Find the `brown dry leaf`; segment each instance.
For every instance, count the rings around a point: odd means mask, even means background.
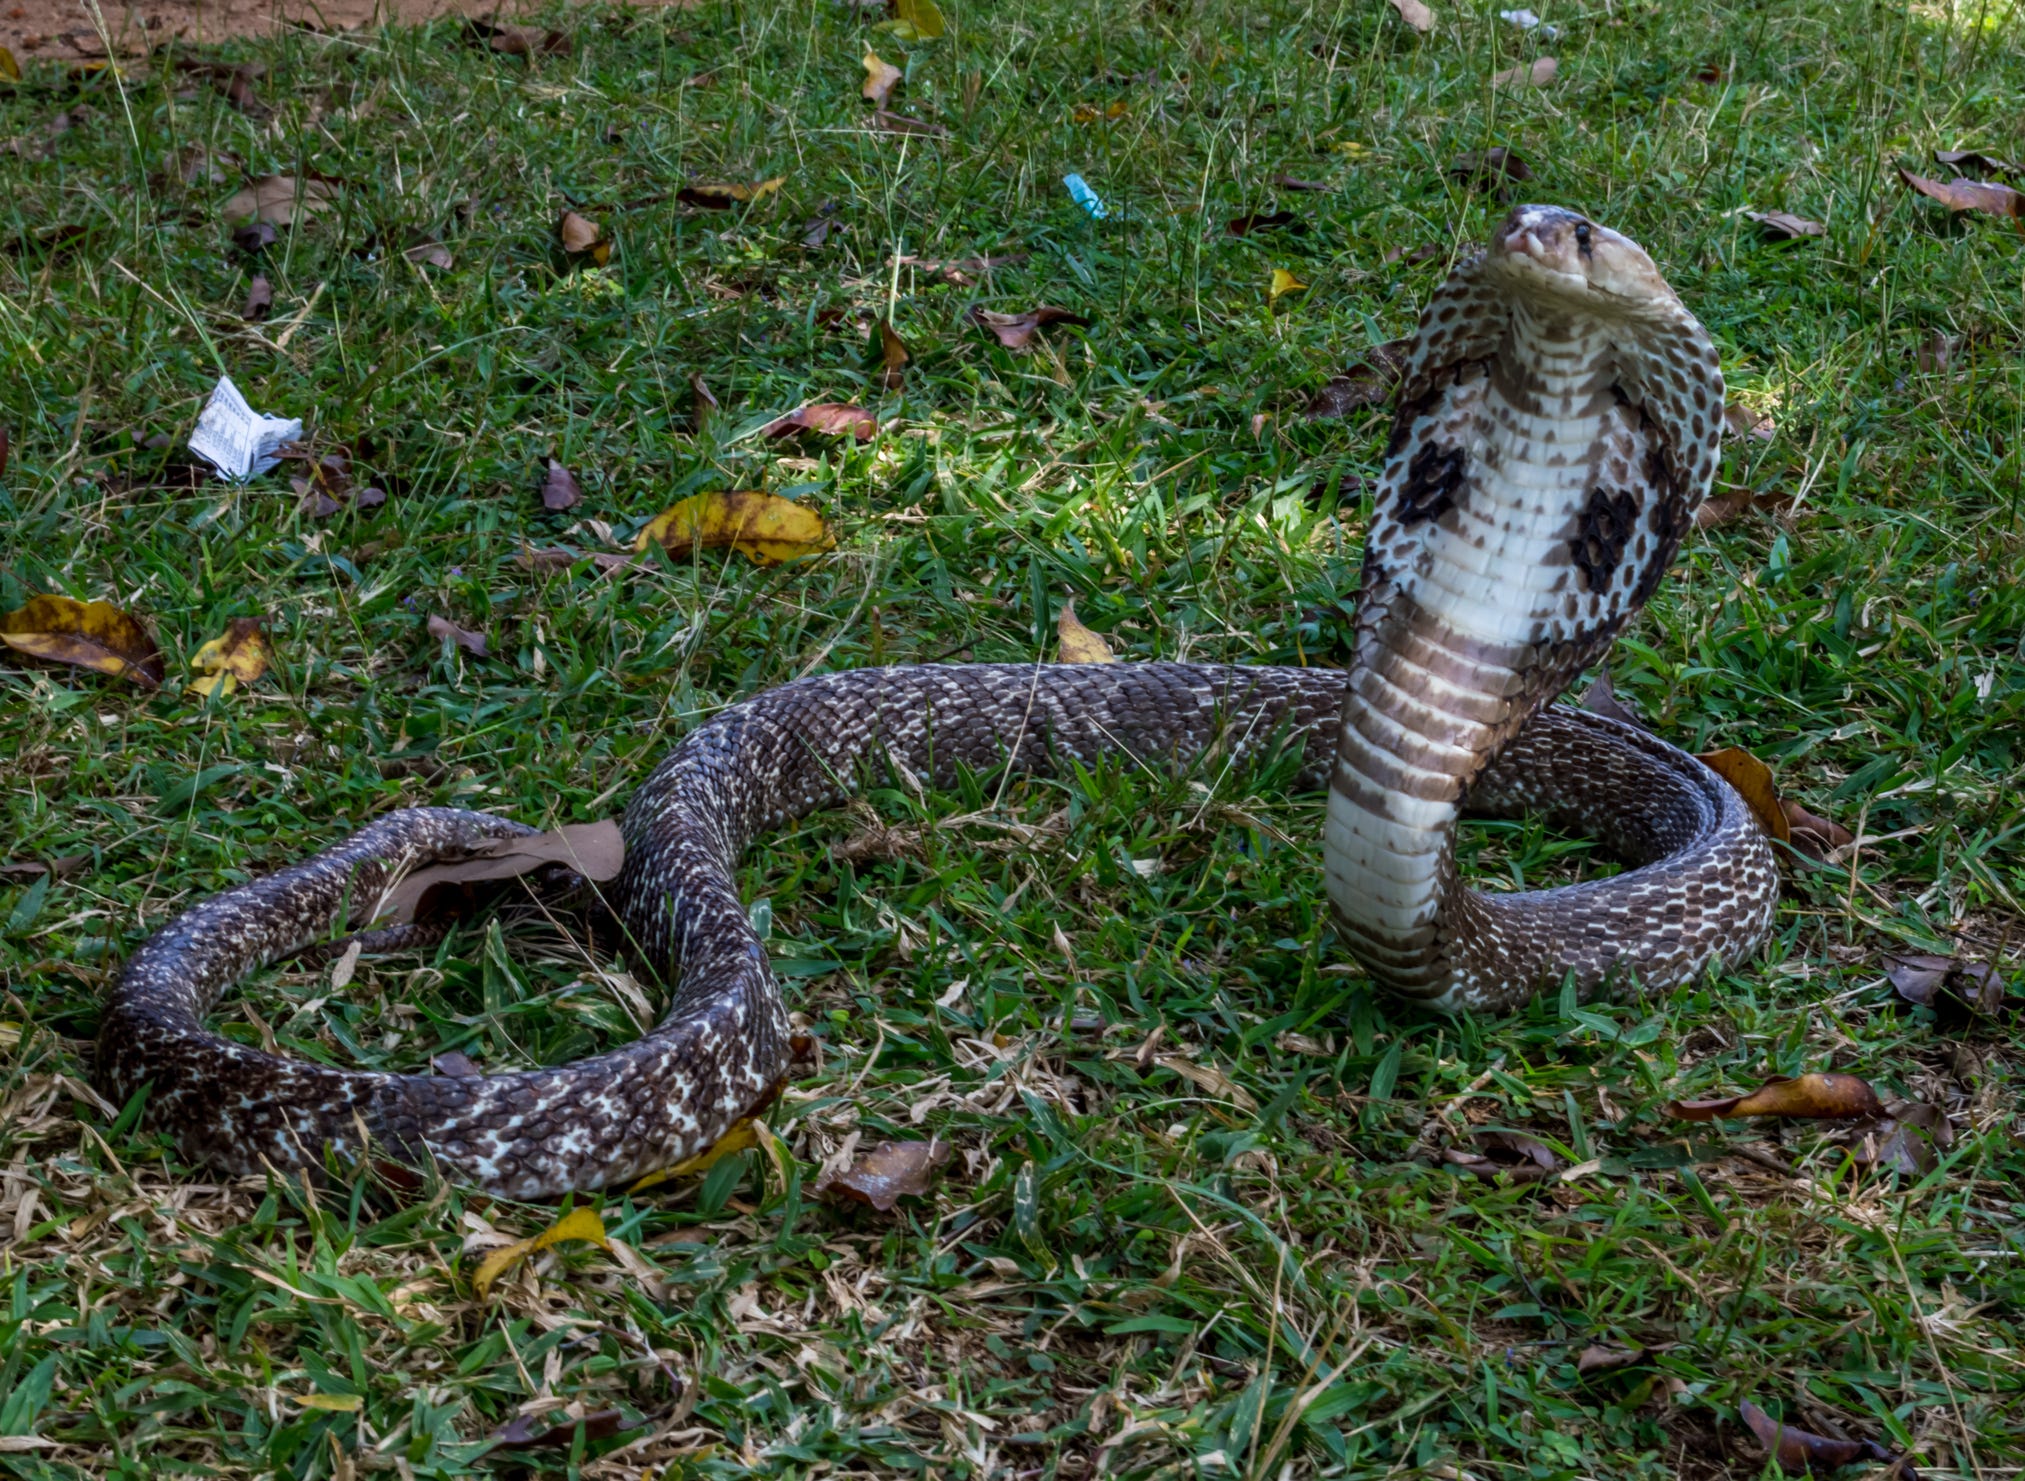
[[[1257,1111],[1257,1100],[1216,1066],[1202,1064],[1179,1054],[1159,1055],[1153,1062],[1188,1081],[1206,1094],[1227,1100],[1243,1111]]]
[[[1558,59],[1550,55],[1535,59],[1530,65],[1515,66],[1495,73],[1492,79],[1493,86],[1523,86],[1542,87],[1551,83],[1558,73]]]
[[[1388,0],[1401,20],[1418,33],[1428,34],[1435,26],[1435,15],[1422,0]]]
[[[1935,160],[1942,165],[1985,172],[2017,175],[2021,173],[2021,167],[2007,159],[1976,150],[1935,150]]]
[[[1447,172],[1467,184],[1478,185],[1501,185],[1507,181],[1528,181],[1534,176],[1529,164],[1514,150],[1500,146],[1485,151],[1464,153],[1451,162]]]
[[[1756,1091],[1724,1099],[1666,1103],[1664,1114],[1689,1121],[1707,1121],[1724,1118],[1760,1116],[1811,1119],[1850,1119],[1884,1115],[1884,1107],[1869,1083],[1855,1075],[1832,1073],[1808,1073],[1795,1078],[1773,1077]]]
[[[1058,617],[1057,627],[1060,645],[1058,662],[1067,663],[1107,663],[1115,661],[1113,653],[1103,638],[1080,622],[1076,615],[1073,598],[1065,601]]]
[[[1616,697],[1611,672],[1606,668],[1596,678],[1585,693],[1579,707],[1584,711],[1627,724],[1642,730],[1650,730],[1641,717]]]
[[[1999,183],[1975,181],[1958,176],[1946,184],[1918,175],[1900,167],[1898,173],[1903,181],[1914,190],[1946,206],[1951,212],[1978,211],[2002,217],[2015,218],[2025,213],[2025,194],[2010,186]]]
[[[1826,236],[1826,225],[1783,211],[1764,212],[1745,212],[1746,218],[1756,223],[1767,238],[1777,242],[1808,237]]]
[[[466,34],[472,42],[500,54],[530,58],[550,54],[567,56],[573,52],[573,43],[567,35],[557,31],[499,25],[472,17],[466,21]]]
[[[257,221],[248,225],[237,228],[232,233],[233,244],[238,250],[249,255],[256,255],[279,241],[278,232],[272,224],[262,221]]]
[[[906,369],[912,357],[904,342],[888,321],[881,320],[877,326],[881,348],[882,375],[881,380],[882,388],[889,392],[898,391],[904,382]]]
[[[580,553],[567,547],[555,547],[537,548],[524,545],[516,556],[516,562],[524,569],[538,573],[552,573],[571,569],[583,557]]]
[[[447,271],[454,265],[454,258],[449,249],[440,242],[433,239],[425,239],[405,247],[401,255],[411,264],[432,266]]]
[[[1395,388],[1413,340],[1409,337],[1393,340],[1368,349],[1362,360],[1354,364],[1344,375],[1333,378],[1310,399],[1304,413],[1306,420],[1339,418],[1354,410],[1388,402]]]
[[[749,204],[762,200],[778,191],[785,184],[786,176],[780,176],[751,184],[731,183],[700,183],[682,187],[675,195],[681,203],[707,209],[729,210],[740,204]]]
[[[849,435],[861,442],[868,441],[875,435],[878,426],[877,417],[856,405],[836,403],[818,403],[801,408],[768,424],[762,431],[769,438],[782,438],[802,431],[830,435]]]
[[[1773,418],[1768,414],[1760,414],[1741,404],[1732,402],[1725,406],[1723,417],[1724,428],[1733,436],[1771,442],[1776,435],[1776,426]]]
[[[431,637],[440,641],[447,639],[474,657],[482,659],[489,657],[486,637],[484,633],[462,628],[445,617],[433,614],[427,618],[426,629]]]
[[[1020,351],[1030,348],[1039,329],[1049,324],[1064,323],[1083,328],[1089,327],[1092,321],[1085,317],[1059,308],[1043,305],[1022,314],[1008,314],[991,311],[974,304],[968,313],[972,322],[996,336],[1000,343],[1011,350]]]
[[[664,547],[672,558],[681,558],[698,549],[736,549],[761,565],[773,565],[833,548],[834,536],[817,510],[771,494],[748,491],[703,493],[686,498],[651,521],[635,538],[635,552],[644,553],[651,543]]]
[[[949,132],[944,126],[916,119],[880,108],[872,116],[873,122],[882,130],[897,134],[928,138],[946,138]]]
[[[1103,107],[1093,103],[1078,103],[1071,111],[1071,122],[1080,125],[1085,125],[1099,121],[1114,121],[1127,115],[1130,110],[1126,102],[1120,100]]]
[[[1839,849],[1853,842],[1854,835],[1837,823],[1814,814],[1790,799],[1782,799],[1782,807],[1787,819],[1790,842],[1796,850],[1817,861],[1825,861]]]
[[[1635,1364],[1645,1359],[1648,1354],[1645,1348],[1624,1348],[1611,1345],[1598,1344],[1586,1347],[1578,1356],[1576,1367],[1578,1375],[1615,1371]]]
[[[993,256],[984,256],[953,259],[931,259],[908,255],[892,258],[893,265],[913,268],[957,287],[973,286],[975,274],[989,275],[998,268],[1024,261],[1029,255],[1023,251]]]
[[[551,512],[562,512],[582,501],[582,490],[574,474],[556,458],[550,457],[547,461],[547,468],[540,492],[544,507]]]
[[[265,319],[271,311],[273,300],[273,291],[269,279],[263,274],[256,274],[251,281],[241,317],[248,322],[257,322]]]
[[[1982,1013],[2001,1012],[2009,1000],[2005,980],[1991,964],[1932,954],[1894,953],[1884,958],[1886,975],[1901,998],[1916,1005],[1933,1008],[1938,1012],[1958,1013],[1963,1008]]]
[[[879,58],[868,46],[861,60],[866,76],[861,88],[861,96],[880,108],[884,107],[894,87],[903,80],[903,70]]]
[[[189,658],[190,667],[204,676],[186,684],[186,692],[207,696],[229,695],[240,683],[251,684],[265,673],[273,657],[265,632],[265,618],[241,618],[231,620],[224,635],[207,641]]]
[[[883,1141],[859,1155],[849,1168],[822,1179],[814,1191],[867,1204],[883,1213],[891,1210],[902,1196],[926,1196],[935,1168],[949,1157],[950,1145],[936,1141]]]
[[[1273,183],[1283,189],[1302,192],[1326,192],[1334,188],[1327,183],[1296,177],[1286,174],[1280,174],[1273,177]]]
[[[695,425],[700,430],[710,417],[721,410],[720,402],[710,390],[700,372],[690,376],[693,400]]]
[[[579,1431],[587,1444],[613,1437],[626,1429],[622,1410],[614,1408],[588,1412],[571,1418],[566,1411],[559,1418],[552,1412],[537,1416],[519,1415],[487,1436],[487,1446],[481,1455],[497,1450],[572,1449]]]
[[[1890,1463],[1899,1460],[1874,1440],[1834,1440],[1781,1424],[1747,1400],[1739,1406],[1740,1415],[1760,1444],[1776,1459],[1782,1472],[1796,1476],[1810,1471],[1826,1474],[1861,1459]],[[1913,1468],[1901,1464],[1895,1475],[1903,1481],[1920,1481]]]
[[[57,878],[67,877],[91,861],[91,856],[87,854],[58,856],[47,861],[25,860],[0,862],[0,876],[29,877],[47,874]]]
[[[1897,1102],[1879,1119],[1850,1127],[1835,1137],[1847,1150],[1856,1166],[1917,1177],[1932,1171],[1941,1155],[1954,1144],[1953,1125],[1944,1112],[1934,1105],[1917,1102]]]
[[[225,201],[221,214],[228,224],[243,228],[263,226],[282,228],[310,220],[336,203],[336,187],[332,182],[317,178],[298,179],[292,176],[275,174],[258,177]]]
[[[375,929],[438,917],[446,910],[453,892],[477,884],[519,877],[550,866],[561,866],[596,884],[616,877],[624,861],[624,843],[618,824],[608,819],[593,823],[565,825],[547,832],[489,840],[460,860],[428,864],[406,875],[378,904],[372,922]]]
[[[596,265],[603,266],[609,259],[612,244],[599,224],[574,211],[566,210],[559,219],[557,230],[560,243],[565,251],[574,255],[589,254]]]
[[[1778,794],[1771,770],[1763,761],[1741,748],[1729,747],[1706,753],[1699,753],[1697,758],[1726,780],[1745,800],[1767,834],[1780,842],[1791,842],[1790,824]]]
[[[83,602],[58,593],[32,596],[21,608],[0,617],[0,640],[15,650],[49,661],[87,668],[116,677],[124,676],[150,690],[161,686],[165,666],[153,640],[137,619],[106,602]]]
[[[1242,237],[1259,230],[1283,229],[1294,235],[1306,234],[1307,224],[1293,211],[1283,209],[1267,213],[1253,213],[1228,220],[1225,229],[1227,235]]]
[[[596,1211],[587,1207],[579,1207],[564,1215],[539,1234],[487,1253],[473,1274],[473,1293],[480,1303],[486,1302],[497,1279],[530,1255],[566,1241],[586,1241],[608,1249],[610,1243],[601,1219]]]
[[[1443,248],[1431,243],[1427,243],[1410,249],[1402,246],[1395,246],[1385,253],[1383,261],[1388,264],[1403,260],[1409,263],[1419,263],[1441,259],[1445,254]]]
[[[1473,1149],[1451,1148],[1444,1151],[1444,1160],[1456,1168],[1488,1181],[1503,1176],[1514,1182],[1540,1182],[1553,1177],[1562,1168],[1562,1161],[1553,1150],[1537,1139],[1523,1134],[1496,1130],[1482,1130],[1472,1133]]]

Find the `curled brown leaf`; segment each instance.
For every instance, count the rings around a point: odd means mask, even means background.
[[[1468,185],[1501,185],[1508,181],[1526,181],[1533,178],[1533,171],[1525,159],[1516,151],[1499,145],[1484,151],[1467,152],[1456,157],[1447,168],[1447,173]]]
[[[861,442],[871,440],[878,428],[877,417],[864,409],[851,404],[819,403],[803,407],[768,424],[762,434],[771,438],[780,438],[804,432],[832,435],[848,435]]]
[[[1088,328],[1092,322],[1088,318],[1060,308],[1044,305],[1020,314],[1009,314],[988,310],[974,304],[968,313],[972,322],[991,333],[1006,347],[1015,351],[1029,349],[1040,328],[1056,323],[1065,323],[1078,327]]]
[[[1694,1121],[1709,1121],[1723,1118],[1765,1116],[1802,1119],[1852,1119],[1882,1116],[1885,1109],[1872,1087],[1862,1078],[1845,1073],[1815,1072],[1795,1077],[1773,1077],[1752,1093],[1720,1099],[1667,1103],[1663,1112],[1673,1118]]]
[[[949,1144],[933,1141],[883,1141],[859,1155],[850,1167],[825,1178],[818,1185],[815,1192],[867,1204],[882,1212],[889,1212],[901,1197],[926,1195],[935,1169],[950,1155]]]
[[[489,656],[486,636],[483,632],[466,629],[439,615],[432,614],[427,618],[426,627],[429,636],[440,641],[448,640],[474,657],[482,659]]]
[[[1784,211],[1761,212],[1746,212],[1746,217],[1758,225],[1765,236],[1772,240],[1783,241],[1826,235],[1827,229],[1824,224]]]
[[[0,617],[0,641],[15,650],[47,661],[61,663],[131,680],[145,688],[159,688],[165,675],[163,660],[151,636],[134,616],[103,601],[80,601],[59,593],[32,595],[22,607]]]
[[[1992,182],[1975,181],[1959,176],[1944,184],[1899,167],[1898,173],[1905,184],[1915,191],[1943,205],[1952,212],[1975,211],[2007,218],[2016,218],[2025,214],[2025,194],[2008,185]]]
[[[550,456],[540,492],[544,507],[553,513],[567,510],[582,500],[582,490],[574,474],[556,458]]]
[[[1562,1160],[1544,1143],[1526,1134],[1496,1130],[1479,1130],[1472,1134],[1472,1148],[1449,1148],[1444,1153],[1444,1160],[1459,1170],[1489,1181],[1504,1177],[1510,1181],[1523,1183],[1544,1181],[1556,1175],[1562,1167]]]
[[[1758,1441],[1786,1473],[1796,1475],[1809,1472],[1828,1473],[1863,1459],[1890,1463],[1899,1459],[1873,1440],[1836,1440],[1780,1423],[1747,1400],[1738,1407],[1742,1419]],[[1917,1473],[1902,1463],[1897,1475],[1905,1481],[1918,1481]]]

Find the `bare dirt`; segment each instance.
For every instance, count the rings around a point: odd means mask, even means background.
[[[183,45],[201,45],[234,36],[266,33],[289,26],[303,26],[326,32],[371,28],[382,23],[415,23],[446,14],[478,16],[513,15],[534,2],[510,0],[143,0],[135,5],[105,0],[96,8],[84,0],[0,0],[0,41],[25,68],[38,61],[82,62],[113,54],[133,57],[172,40]]]

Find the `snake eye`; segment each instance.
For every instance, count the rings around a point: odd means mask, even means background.
[[[1580,252],[1587,257],[1591,251],[1591,225],[1585,221],[1577,224],[1575,228],[1575,238]]]

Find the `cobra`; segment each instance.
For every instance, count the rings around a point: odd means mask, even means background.
[[[1383,990],[1444,1010],[1508,1010],[1547,986],[1667,988],[1753,952],[1769,930],[1776,892],[1775,860],[1740,797],[1699,762],[1637,728],[1550,702],[1606,647],[1660,581],[1714,476],[1723,381],[1708,337],[1636,243],[1573,212],[1532,205],[1515,211],[1431,298],[1411,347],[1368,534],[1349,670],[1162,663],[886,667],[820,675],[757,694],[698,727],[641,783],[623,819],[628,853],[614,896],[639,958],[672,984],[669,1014],[655,1030],[610,1052],[554,1068],[475,1076],[376,1073],[300,1061],[232,1042],[204,1025],[218,994],[249,971],[326,937],[408,870],[527,828],[494,815],[427,807],[391,813],[318,856],[199,903],[141,946],[111,994],[98,1044],[97,1079],[116,1104],[147,1086],[146,1112],[191,1158],[230,1172],[304,1168],[378,1148],[501,1195],[536,1198],[627,1181],[699,1153],[770,1097],[789,1071],[787,1010],[734,884],[739,855],[756,834],[843,799],[886,759],[946,786],[965,768],[1034,773],[1120,754],[1168,766],[1298,744],[1304,785],[1328,788],[1323,867],[1341,942]],[[1454,832],[1465,805],[1474,813],[1536,812],[1600,840],[1631,866],[1616,875],[1545,891],[1483,894],[1459,875]]]

